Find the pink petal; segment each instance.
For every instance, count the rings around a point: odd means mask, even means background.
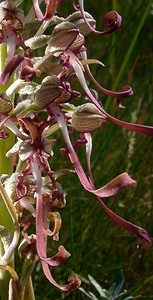
[[[55,267],[58,266],[66,261],[71,255],[63,246],[60,246],[56,255],[50,258],[42,259],[45,261],[51,266]]]
[[[144,241],[141,244],[143,248],[143,245],[146,250],[150,248],[152,243],[152,242],[147,231],[143,228],[135,225],[130,222],[129,222],[124,219],[120,217],[108,208],[104,203],[98,196],[97,199],[100,205],[104,210],[109,217],[116,223],[121,227],[130,233],[135,235]]]
[[[35,13],[36,16],[39,21],[42,21],[47,20],[53,17],[54,13],[55,15],[56,8],[58,4],[59,0],[45,0],[46,4],[46,10],[45,15],[43,15],[39,6],[39,1],[37,0],[33,0],[33,5]]]

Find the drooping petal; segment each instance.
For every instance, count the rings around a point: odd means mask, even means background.
[[[43,261],[42,260],[42,265],[44,273],[47,278],[51,283],[52,284],[56,287],[64,292],[69,292],[76,289],[81,285],[81,281],[78,276],[77,274],[72,274],[68,277],[68,281],[69,283],[65,285],[59,285],[53,278],[49,269],[47,262]]]
[[[106,206],[102,200],[98,197],[97,198],[97,199],[99,203],[109,217],[116,223],[121,227],[130,233],[135,235],[141,239],[142,241],[141,246],[143,247],[144,245],[144,249],[148,250],[151,246],[152,242],[147,231],[143,228],[135,225],[128,221],[127,221],[116,214]]]
[[[120,226],[129,232],[136,235],[137,236],[143,240],[142,244],[146,249],[150,247],[151,243],[150,237],[149,236],[146,230],[131,223],[123,219],[110,210],[103,202],[100,198],[101,197],[107,197],[115,195],[117,193],[123,188],[127,186],[135,186],[136,182],[126,173],[124,173],[118,176],[110,182],[103,187],[97,190],[95,189],[92,174],[90,176],[90,183],[88,180],[80,163],[71,143],[68,133],[66,125],[63,117],[61,113],[57,112],[53,107],[52,111],[54,114],[58,122],[66,144],[69,152],[69,156],[71,161],[80,180],[84,188],[90,192],[96,195],[96,197],[98,201],[104,210],[110,218]],[[90,159],[91,149],[91,140],[89,144],[88,155],[88,159]],[[86,133],[86,137],[88,141],[89,139],[89,134],[87,135]],[[91,173],[91,168],[90,171]]]
[[[58,123],[65,141],[70,159],[81,182],[84,188],[90,192],[100,197],[106,197],[113,196],[122,190],[122,188],[126,187],[127,186],[134,186],[136,185],[136,181],[131,178],[127,173],[123,173],[118,176],[100,189],[93,189],[93,188],[88,180],[84,171],[75,152],[71,142],[69,136],[66,124],[64,120],[64,118],[60,110],[56,106],[52,106],[52,114],[53,112],[55,118]]]
[[[133,95],[133,91],[131,87],[127,85],[122,87],[120,91],[115,91],[117,92],[111,91],[109,90],[100,85],[92,74],[89,68],[88,64],[83,66],[85,67],[84,68],[88,75],[92,81],[100,91],[101,91],[105,94],[109,96],[119,98],[124,97],[128,97],[132,95]],[[81,57],[84,58],[82,59],[88,62],[87,58],[86,51],[82,51],[81,53]]]
[[[143,125],[139,124],[135,124],[123,121],[116,118],[105,112],[108,118],[114,123],[115,123],[120,126],[134,132],[148,136],[153,136],[153,127],[151,126]]]
[[[71,64],[73,67],[77,77],[82,87],[86,93],[90,100],[99,110],[102,114],[102,116],[107,116],[111,121],[124,128],[126,128],[131,131],[133,131],[139,134],[143,134],[149,136],[153,136],[153,127],[144,125],[130,123],[120,120],[114,117],[109,114],[102,108],[100,104],[94,97],[90,91],[86,83],[82,69],[80,65],[76,59],[75,60],[73,56],[71,56],[70,59]]]
[[[36,182],[37,189],[36,190],[37,199],[36,200],[36,237],[37,235],[36,243],[37,251],[38,255],[41,260],[43,271],[48,280],[56,287],[65,292],[70,291],[79,287],[81,283],[80,279],[79,278],[76,274],[71,274],[68,279],[69,283],[65,285],[60,285],[54,280],[52,276],[48,264],[56,266],[60,263],[64,262],[69,256],[69,253],[62,246],[59,250],[59,251],[54,257],[50,258],[47,257],[47,236],[44,229],[44,215],[43,202],[41,190],[42,190],[42,185],[41,172],[38,165],[37,159],[34,155],[34,159],[31,162],[31,170],[33,175]]]

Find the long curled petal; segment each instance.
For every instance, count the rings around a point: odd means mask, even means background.
[[[34,159],[31,162],[31,170],[33,175],[36,182],[37,189],[36,194],[37,194],[36,205],[36,237],[37,235],[36,243],[37,251],[38,255],[41,260],[43,271],[48,280],[56,287],[65,292],[70,291],[79,287],[81,283],[80,279],[79,278],[76,274],[71,274],[68,279],[69,283],[65,285],[60,285],[54,280],[52,276],[48,265],[56,266],[63,262],[70,256],[68,252],[62,247],[59,248],[59,251],[54,257],[50,258],[47,257],[47,234],[45,233],[44,226],[44,215],[43,202],[41,190],[42,190],[42,185],[41,172],[38,164],[39,164],[36,157],[34,155]]]
[[[71,143],[63,116],[56,108],[52,108],[52,112],[54,112],[54,115],[58,123],[64,138],[65,143],[66,143],[69,154],[70,159],[81,182],[84,188],[95,195],[99,203],[110,218],[116,223],[124,229],[133,234],[134,234],[143,240],[143,245],[145,249],[149,248],[151,244],[151,240],[146,230],[131,223],[123,219],[109,209],[103,202],[99,197],[106,197],[114,195],[118,192],[124,187],[129,185],[131,186],[135,186],[136,182],[126,173],[121,174],[103,187],[97,190],[95,188],[91,172],[91,168],[89,173],[90,181],[88,180],[80,163]],[[89,141],[90,136],[86,133],[85,138],[87,139],[87,143],[89,143],[87,151],[88,151],[88,163],[90,167],[89,161],[91,152],[91,141]]]
[[[99,110],[102,114],[102,116],[107,116],[110,120],[118,125],[131,131],[133,131],[139,134],[143,134],[149,136],[153,136],[153,127],[144,125],[130,123],[120,120],[114,117],[109,114],[102,108],[100,104],[94,97],[90,91],[86,83],[82,69],[80,65],[77,60],[72,57],[74,56],[71,56],[70,59],[71,64],[82,87],[86,93],[90,100]]]
[[[134,186],[136,185],[136,181],[131,178],[127,173],[123,173],[118,176],[114,179],[104,186],[98,189],[93,189],[93,188],[88,180],[84,171],[74,150],[74,149],[70,140],[68,132],[67,127],[62,114],[58,108],[59,107],[53,106],[52,107],[52,114],[53,112],[55,118],[58,123],[64,138],[67,148],[70,159],[81,182],[84,188],[90,192],[100,197],[106,197],[113,196],[122,190],[122,188],[126,187],[127,186]]]

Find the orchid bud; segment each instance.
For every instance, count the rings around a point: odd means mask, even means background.
[[[0,113],[8,114],[12,109],[13,107],[12,103],[9,98],[10,97],[5,96],[7,95],[3,93],[1,94],[0,95]]]
[[[25,41],[25,45],[33,50],[38,49],[42,47],[46,46],[46,45],[50,38],[50,36],[45,35],[41,35],[39,36],[35,36]]]
[[[45,107],[55,101],[57,103],[63,103],[69,101],[73,95],[73,91],[71,91],[69,84],[63,83],[61,81],[57,76],[54,75],[46,77],[43,81],[39,89],[37,90],[36,94],[36,98],[35,100],[37,105],[41,108]]]
[[[10,1],[6,0],[8,1],[2,1],[0,4],[0,30],[5,30],[11,28],[16,29],[14,30],[18,31],[22,30],[24,24],[25,18],[22,9],[18,8],[12,3],[14,1]]]
[[[50,104],[61,95],[60,83],[60,79],[56,76],[54,75],[46,77],[43,81],[39,89],[37,90],[36,94],[36,98],[35,100],[37,105],[42,108]]]
[[[88,25],[86,23],[82,17],[82,15],[80,11],[77,11],[75,12],[69,16],[66,20],[69,22],[73,23],[79,30],[81,34],[85,37],[89,35],[89,34],[93,32],[92,31]],[[96,20],[87,12],[85,12],[86,19],[91,26],[91,27],[95,28],[96,24]]]
[[[53,31],[51,38],[48,43],[48,47],[46,49],[46,53],[50,52],[54,53],[59,51],[59,55],[62,50],[62,52],[68,49],[73,43],[77,37],[79,33],[79,31],[77,27],[72,23],[68,22],[63,22],[60,24],[56,25]],[[58,55],[58,53],[55,54]]]
[[[90,103],[87,103],[77,107],[73,113],[71,122],[74,129],[78,131],[83,133],[92,132],[96,130],[106,121],[104,115],[101,114],[94,104]]]

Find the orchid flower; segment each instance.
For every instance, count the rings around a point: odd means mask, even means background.
[[[16,48],[16,44],[22,47],[25,53],[25,56],[31,56],[31,51],[29,47],[26,47],[24,43],[20,34],[20,32],[23,28],[25,20],[23,12],[21,9],[16,7],[12,2],[13,1],[2,1],[0,4],[0,15],[1,13],[0,20],[0,43],[6,43],[7,45],[7,55],[4,68],[0,76],[0,83],[4,85],[6,85],[9,80],[9,79],[17,67],[23,62],[24,58],[24,57],[20,55],[15,53]]]

